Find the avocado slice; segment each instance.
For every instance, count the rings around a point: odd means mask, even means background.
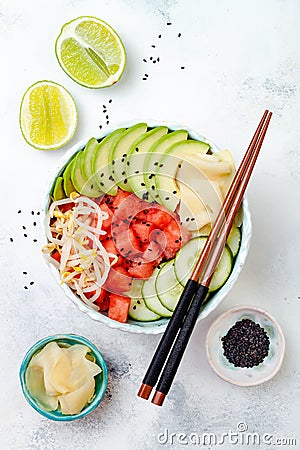
[[[154,144],[152,146],[146,156],[144,164],[144,182],[149,195],[149,200],[151,198],[159,203],[161,203],[159,195],[156,191],[155,182],[155,174],[158,163],[161,156],[167,152],[172,145],[176,143],[187,139],[189,133],[185,130],[178,130],[167,134],[163,136]]]
[[[66,197],[63,187],[63,176],[62,178],[61,176],[56,179],[53,191],[53,195],[54,201],[60,200]]]
[[[173,212],[174,212],[180,200],[180,194],[179,189],[176,183],[176,173],[180,167],[180,163],[184,160],[186,156],[201,153],[207,153],[210,147],[207,143],[201,141],[191,140],[187,140],[172,145],[166,153],[159,159],[155,175],[155,184],[156,190],[159,195],[161,203]]]
[[[81,164],[81,170],[82,174],[86,180],[91,180],[94,176],[92,164],[93,157],[99,146],[99,144],[96,138],[92,137],[87,143],[83,151],[80,164]]]
[[[128,151],[132,145],[142,134],[146,132],[147,128],[147,123],[140,123],[133,126],[128,129],[118,138],[113,147],[110,151],[109,156],[110,171],[112,176],[116,183],[121,189],[125,191],[132,192],[132,188],[127,181],[125,163]]]
[[[77,191],[76,190],[71,180],[71,176],[72,166],[74,161],[74,157],[67,165],[65,168],[63,175],[63,186],[67,197],[70,197],[71,193],[75,191]]]
[[[102,193],[95,184],[94,180],[87,180],[84,176],[81,170],[81,159],[83,156],[84,151],[79,151],[75,157],[74,161],[72,165],[71,178],[73,184],[77,192],[88,197],[92,197],[95,198],[103,195],[103,191]]]
[[[131,187],[132,191],[140,198],[146,200],[150,200],[148,192],[145,187],[144,176],[144,165],[146,157],[152,145],[156,143],[160,138],[168,132],[168,128],[161,126],[162,127],[157,127],[147,132],[142,134],[138,139],[134,141],[131,147],[128,152],[126,160],[126,173],[128,182]]]
[[[92,169],[97,186],[104,192],[114,196],[117,194],[118,187],[115,182],[110,170],[109,155],[117,140],[126,130],[125,128],[120,128],[109,134],[99,143],[97,148],[93,156],[92,163]]]

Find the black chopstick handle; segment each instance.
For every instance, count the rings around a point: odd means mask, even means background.
[[[189,309],[169,356],[159,381],[156,390],[166,395],[169,391],[178,368],[195,325],[202,305],[208,292],[208,287],[202,285],[198,285],[198,289],[195,295],[192,303]]]
[[[182,324],[183,317],[185,316],[196,291],[197,291],[199,284],[193,280],[189,280],[186,285],[183,291],[176,307],[165,331],[159,343],[148,369],[143,380],[143,384],[154,387],[158,379],[165,362],[167,356],[173,344],[175,338]]]

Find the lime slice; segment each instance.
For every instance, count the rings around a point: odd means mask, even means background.
[[[20,109],[20,126],[24,139],[32,146],[37,149],[44,150],[49,150],[56,149],[66,144],[72,137],[75,131],[77,124],[77,109],[73,98],[69,92],[62,86],[51,81],[39,81],[28,88],[23,97]]]
[[[75,81],[85,87],[92,88],[101,88],[110,86],[116,83],[121,77],[125,67],[126,59],[126,55],[124,46],[119,36],[110,25],[95,17],[85,16],[74,19],[67,23],[62,27],[61,32],[56,41],[55,50],[58,61],[64,71]]]

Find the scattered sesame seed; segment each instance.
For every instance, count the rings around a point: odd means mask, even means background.
[[[153,59],[152,55],[149,59],[152,61]]]
[[[26,234],[24,234],[24,237],[28,237],[28,235]]]
[[[182,71],[184,68],[185,70],[185,66],[181,66]]]
[[[40,215],[40,212],[38,210],[37,215]]]
[[[27,286],[23,286],[25,287],[23,288],[27,290],[29,288]]]
[[[178,37],[181,37],[181,33],[178,33]]]
[[[148,61],[144,58],[143,61],[146,62]]]
[[[106,115],[106,119],[109,119],[109,117],[110,116]]]
[[[145,81],[148,79],[144,77],[143,76],[142,80]]]
[[[28,284],[33,285],[34,283],[34,281],[32,281]]]
[[[161,38],[161,34],[160,35],[159,33],[158,38]]]
[[[112,103],[112,99],[111,100],[110,98],[109,103]]]
[[[106,105],[103,104],[103,108],[106,109]]]
[[[33,239],[33,242],[37,242],[37,239]]]
[[[156,46],[155,45],[151,45],[152,48],[156,48]]]
[[[31,211],[31,214],[34,215],[34,211]]]
[[[38,225],[37,224],[34,220],[33,225],[34,226]]]
[[[106,123],[108,126],[109,122],[108,119]]]
[[[102,129],[102,125],[99,125],[99,128]]]
[[[11,236],[10,241],[11,242],[13,242],[13,238]]]
[[[155,60],[153,60],[153,64],[154,64],[158,61]]]
[[[103,109],[103,113],[106,113],[108,111],[105,109]]]
[[[167,24],[168,26],[173,24],[171,22],[167,22],[166,26]]]
[[[160,57],[157,57],[157,60],[155,61],[159,62],[160,61]]]
[[[21,210],[18,210],[18,214],[22,213],[21,212]]]

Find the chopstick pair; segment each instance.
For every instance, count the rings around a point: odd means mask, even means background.
[[[240,206],[265,136],[272,114],[266,109],[232,182],[215,222],[191,276],[186,285],[165,331],[161,339],[146,373],[138,393],[141,398],[148,399],[154,386],[158,383],[152,401],[156,405],[161,406],[171,386],[198,317],[202,304],[207,295],[211,279],[221,256],[236,214]]]

